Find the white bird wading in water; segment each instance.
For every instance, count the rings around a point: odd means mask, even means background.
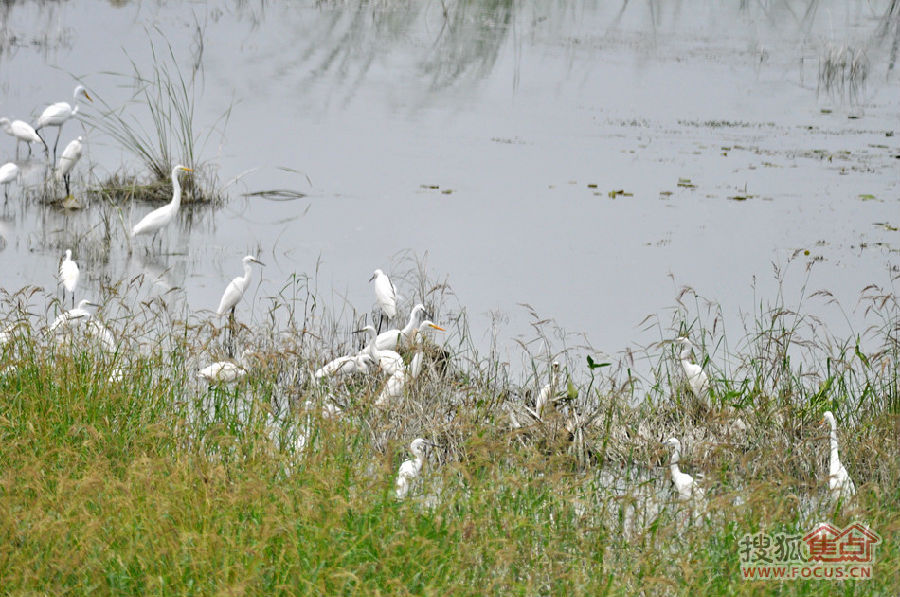
[[[158,208],[152,211],[139,221],[132,229],[131,234],[132,238],[144,234],[150,234],[155,236],[159,231],[170,223],[177,213],[180,207],[182,193],[182,189],[178,178],[179,172],[193,172],[193,170],[182,165],[176,165],[171,172],[171,179],[173,187],[173,195],[171,201],[166,205]]]
[[[70,248],[65,251],[65,256],[59,268],[59,279],[65,290],[72,295],[72,304],[74,308],[74,295],[80,276],[79,268],[76,262],[71,259],[72,252]]]
[[[64,182],[67,197],[71,195],[70,188],[70,174],[73,169],[82,156],[83,147],[82,146],[83,137],[80,136],[73,140],[66,146],[57,166],[56,179]]]
[[[48,106],[37,120],[35,130],[38,131],[42,128],[49,126],[55,126],[58,130],[53,152],[53,160],[56,161],[56,153],[61,132],[62,125],[68,120],[76,116],[79,110],[78,100],[81,96],[89,101],[93,101],[85,89],[81,84],[75,87],[73,94],[74,107],[66,102],[57,102]]]

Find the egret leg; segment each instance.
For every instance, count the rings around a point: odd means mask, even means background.
[[[384,318],[384,314],[382,312],[379,318],[379,322],[377,328],[377,333],[380,333],[382,325],[383,325]]]
[[[235,313],[235,307],[233,306],[230,311],[229,320],[229,325],[228,340],[226,344],[226,348],[229,358],[234,358],[234,335]]]
[[[67,197],[71,195],[70,190],[70,175],[68,174],[63,177],[65,186],[66,192]]]
[[[53,162],[51,163],[56,163],[57,150],[58,144],[61,134],[61,126],[57,127],[58,132],[53,151]]]

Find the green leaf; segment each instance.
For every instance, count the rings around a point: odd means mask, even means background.
[[[594,361],[592,357],[588,355],[587,358],[587,364],[589,369],[592,370],[600,368],[607,367],[612,364],[607,362],[602,363],[598,363]]]

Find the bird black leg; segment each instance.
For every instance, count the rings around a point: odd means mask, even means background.
[[[381,328],[383,324],[384,318],[384,314],[382,313],[379,318],[379,322],[377,328],[377,333],[380,333]]]
[[[51,163],[56,163],[57,150],[58,144],[61,134],[61,126],[57,128],[58,132],[53,151],[53,162]]]
[[[63,176],[63,178],[65,186],[66,194],[67,197],[71,195],[70,190],[69,174]]]
[[[229,357],[230,358],[234,358],[234,335],[235,313],[235,307],[231,307],[229,318],[228,333],[228,339],[226,343],[226,351]]]

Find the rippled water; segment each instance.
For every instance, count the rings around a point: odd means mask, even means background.
[[[15,184],[3,213],[2,287],[10,291],[31,283],[54,289],[56,267],[64,248],[72,247],[85,273],[85,293],[97,293],[101,283],[147,271],[182,290],[190,310],[214,309],[227,280],[240,273],[240,256],[256,252],[267,265],[253,302],[242,303],[240,317],[262,317],[265,303],[295,273],[315,275],[323,301],[367,311],[374,301],[368,278],[375,267],[399,274],[417,257],[435,279],[447,279],[485,344],[493,310],[505,314],[500,341],[512,361],[521,353],[511,339],[534,336],[525,303],[609,354],[661,336],[638,325],[650,313],[667,323],[683,284],[722,304],[729,325],[778,292],[772,266],[787,267],[784,301],[797,304],[801,286],[831,290],[858,326],[862,316],[851,312],[860,289],[871,283],[889,286],[897,268],[899,143],[895,133],[900,97],[890,54],[898,25],[883,18],[891,2],[670,3],[644,2],[389,2],[19,3],[4,6],[0,44],[0,112],[33,121],[48,102],[70,99],[76,76],[113,107],[131,94],[110,72],[130,72],[130,61],[149,71],[152,45],[172,44],[179,66],[196,77],[196,129],[205,139],[201,151],[222,184],[234,180],[223,208],[191,210],[165,238],[162,255],[148,255],[145,242],[130,255],[121,224],[113,223],[110,250],[103,248],[101,207],[70,214],[25,199]],[[99,131],[88,131],[87,150],[76,176],[77,189],[121,170],[141,173],[139,162]],[[863,53],[869,72],[864,84],[822,90],[818,76],[826,58],[843,47]],[[840,309],[815,301],[806,305],[839,333],[849,325]],[[272,188],[306,193],[303,199],[280,201],[242,195]],[[150,206],[125,206],[124,223],[136,221]],[[13,157],[14,141],[0,135],[0,159]],[[81,128],[72,122],[64,128],[62,146]],[[32,185],[43,175],[39,164],[25,179]],[[400,284],[411,301],[416,289]]]

